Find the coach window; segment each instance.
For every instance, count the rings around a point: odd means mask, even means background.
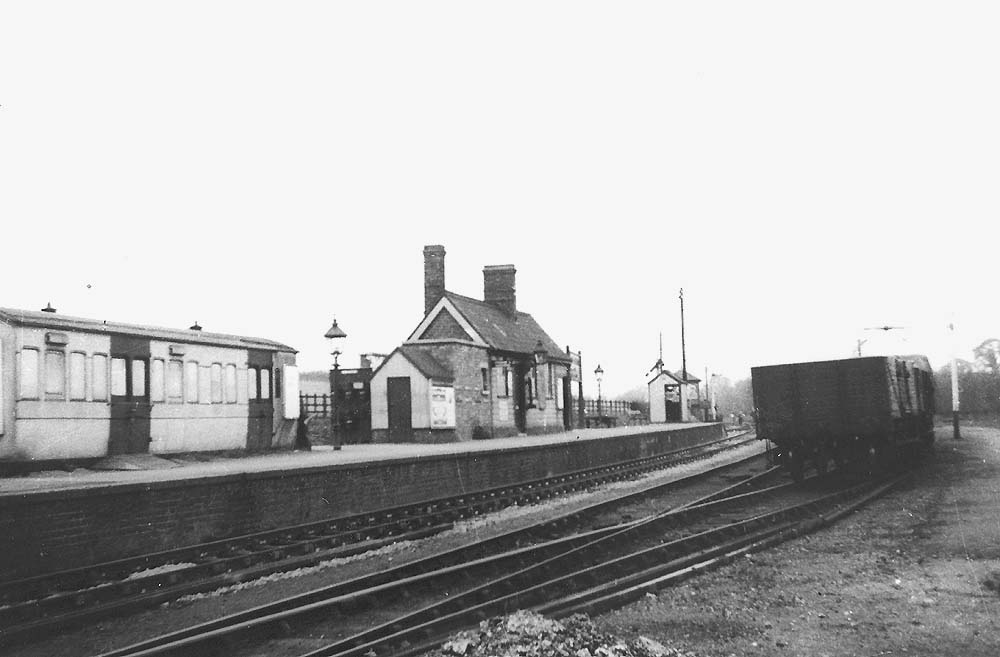
[[[72,352],[70,355],[70,400],[86,400],[86,357],[84,353],[80,352]]]
[[[237,403],[237,375],[236,366],[233,364],[228,364],[225,368],[225,374],[224,378],[225,382],[225,399],[226,403]]]
[[[39,351],[36,349],[22,349],[20,356],[20,398],[25,399],[37,399],[39,396],[38,384],[39,376]]]
[[[46,350],[46,364],[45,387],[46,399],[53,399],[60,400],[65,399],[66,387],[65,353],[61,351],[56,351]]]
[[[185,401],[189,403],[198,403],[199,379],[199,369],[197,361],[186,361],[184,364],[184,383]]]
[[[171,359],[167,365],[166,390],[167,401],[173,403],[179,403],[183,402],[183,361]]]
[[[223,403],[222,369],[222,365],[218,363],[213,363],[211,366],[211,403]]]
[[[140,359],[133,359],[131,362],[131,371],[132,371],[130,395],[133,397],[144,397],[148,395],[147,382],[147,361]]]
[[[91,396],[94,401],[107,401],[108,383],[107,356],[103,354],[94,354],[91,363]]]
[[[126,359],[122,358],[111,358],[111,396],[127,396],[127,366]]]
[[[260,371],[260,398],[265,399],[270,399],[271,393],[270,368],[262,368]]]
[[[247,389],[248,395],[248,399],[253,400],[259,398],[258,381],[258,374],[259,370],[250,366],[248,369]]]
[[[281,373],[280,368],[276,367],[273,374],[274,388],[274,394],[275,398],[281,398]]]
[[[198,402],[202,404],[210,404],[212,391],[211,366],[199,366],[199,379]]]
[[[153,359],[150,364],[150,397],[152,402],[163,402],[165,393],[165,371],[163,359]]]

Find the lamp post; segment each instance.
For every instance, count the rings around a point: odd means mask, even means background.
[[[714,380],[721,375],[712,372],[709,379],[709,386],[712,418],[714,422],[719,420],[716,403],[716,392],[714,382]]]
[[[535,367],[535,381],[534,385],[535,389],[536,405],[539,410],[545,410],[547,390],[544,385],[547,381],[547,377],[544,374],[544,366],[546,362],[547,352],[540,339],[538,340],[533,351],[533,356]]]
[[[595,376],[597,383],[598,389],[597,408],[597,412],[599,417],[603,415],[602,410],[601,387],[604,371],[599,363],[597,367],[594,371]]]
[[[335,318],[332,325],[324,337],[328,339],[333,349],[330,353],[333,357],[333,367],[330,378],[331,392],[331,407],[329,427],[329,440],[335,450],[341,450],[341,438],[339,430],[340,416],[340,406],[337,402],[337,392],[339,388],[339,364],[338,359],[342,352],[336,348],[336,340],[346,338],[346,334],[338,325]]]

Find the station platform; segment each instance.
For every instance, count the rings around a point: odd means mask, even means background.
[[[192,454],[173,456],[119,456],[73,471],[41,471],[21,476],[0,478],[0,547],[6,558],[0,561],[0,581],[183,546],[223,537],[355,514],[513,484],[657,454],[726,437],[722,424],[690,423],[583,429],[566,432],[453,443],[344,445],[341,450],[318,446],[311,451],[278,452],[230,457]]]

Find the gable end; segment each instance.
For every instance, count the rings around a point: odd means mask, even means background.
[[[452,339],[467,341],[473,341],[473,339],[463,328],[451,313],[447,309],[442,309],[418,338],[420,340],[429,340]]]

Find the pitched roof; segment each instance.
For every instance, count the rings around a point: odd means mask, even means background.
[[[493,349],[515,353],[532,354],[540,340],[547,353],[548,359],[569,362],[570,358],[545,332],[530,314],[519,311],[508,313],[488,303],[446,291],[445,296],[472,326],[483,340]]]
[[[443,381],[454,381],[453,373],[425,350],[415,345],[402,345],[396,349],[405,357],[427,378]],[[386,358],[383,365],[390,359]]]
[[[695,376],[693,374],[691,370],[687,370],[687,376],[686,381],[683,375],[683,370],[678,370],[672,373],[672,374],[678,381],[688,383],[699,383],[701,380]]]
[[[278,351],[297,352],[293,347],[267,339],[226,334],[129,324],[75,317],[54,313],[5,308],[0,308],[0,319],[14,325],[67,330],[104,334],[135,335],[168,341]]]

